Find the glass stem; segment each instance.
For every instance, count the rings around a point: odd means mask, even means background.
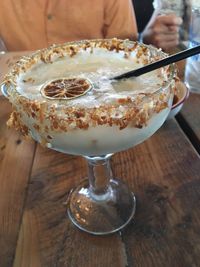
[[[111,191],[109,184],[110,180],[111,178],[112,180],[112,173],[110,165],[110,158],[113,154],[107,154],[109,155],[94,157],[84,157],[87,159],[88,165],[89,188],[91,196],[92,197],[96,200],[102,201],[103,200],[109,199]]]

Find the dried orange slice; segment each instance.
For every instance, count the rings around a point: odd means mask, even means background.
[[[60,79],[54,80],[49,82],[43,86],[41,90],[41,94],[46,98],[51,99],[62,99],[66,100],[67,99],[71,99],[79,97],[87,93],[92,87],[92,85],[90,81],[86,79],[82,78],[62,78]]]

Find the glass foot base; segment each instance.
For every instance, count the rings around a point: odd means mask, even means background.
[[[86,232],[96,235],[104,235],[116,232],[126,226],[134,216],[136,207],[136,200],[134,195],[122,181],[118,180],[111,180],[110,182],[108,191],[103,195],[99,196],[95,195],[89,190],[88,181],[86,180],[77,188],[71,193],[69,200],[68,213],[69,217],[74,224],[80,229]]]

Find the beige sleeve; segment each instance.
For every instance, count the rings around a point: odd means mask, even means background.
[[[125,39],[127,38],[132,40],[136,40],[137,38],[137,28],[135,15],[131,0],[104,0],[105,2],[104,26],[103,32],[104,36],[104,38],[111,38],[116,37],[121,39]]]

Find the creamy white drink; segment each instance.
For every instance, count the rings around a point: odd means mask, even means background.
[[[112,153],[126,149],[139,143],[151,136],[164,122],[169,112],[173,95],[172,88],[175,85],[168,66],[138,77],[120,81],[113,81],[109,78],[134,69],[166,56],[161,52],[154,48],[127,41],[115,40],[86,41],[66,44],[59,46],[53,46],[46,50],[39,51],[32,56],[22,59],[6,77],[9,97],[14,109],[8,124],[20,130],[23,134],[31,136],[37,141],[50,148],[66,153],[93,156]]]

